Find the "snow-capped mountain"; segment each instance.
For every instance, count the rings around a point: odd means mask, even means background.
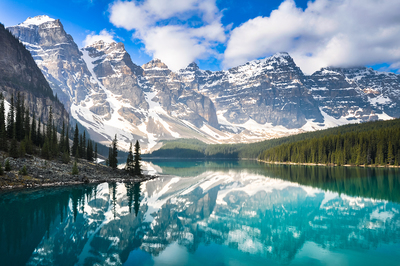
[[[38,16],[8,29],[25,44],[52,87],[74,118],[87,128],[92,138],[97,141],[107,143],[118,133],[122,148],[128,148],[128,142],[137,139],[141,140],[143,151],[149,151],[155,148],[160,140],[179,138],[196,138],[209,143],[225,143],[250,142],[350,123],[372,120],[400,117],[400,76],[392,73],[383,73],[365,68],[328,68],[320,70],[310,76],[304,75],[288,53],[279,53],[265,59],[255,60],[228,70],[214,72],[201,70],[195,63],[191,63],[188,67],[177,72],[171,71],[161,60],[155,59],[142,66],[135,65],[121,43],[99,41],[80,50],[71,37],[65,32],[60,21],[44,16]]]

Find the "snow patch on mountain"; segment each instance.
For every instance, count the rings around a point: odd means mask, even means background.
[[[28,17],[23,23],[17,24],[20,26],[27,26],[34,25],[38,26],[45,23],[50,22],[52,22],[56,20],[46,15],[39,15],[39,16],[32,17],[34,18]]]

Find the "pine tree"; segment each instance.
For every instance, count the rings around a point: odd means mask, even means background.
[[[65,145],[64,143],[65,149],[65,151],[69,154],[70,154],[70,150],[69,139],[69,131],[67,128],[66,132]]]
[[[63,121],[62,129],[61,131],[59,144],[59,148],[60,152],[64,153],[66,149],[65,148],[65,122]]]
[[[53,157],[57,157],[58,155],[59,150],[57,138],[57,133],[56,128],[53,121],[52,131],[51,146],[51,152]]]
[[[135,144],[134,159],[135,164],[134,165],[134,174],[137,175],[142,175],[141,165],[140,162],[141,160],[140,153],[141,155],[139,142],[138,139]]]
[[[24,136],[23,129],[23,117],[24,113],[23,108],[23,101],[21,100],[21,96],[19,92],[18,91],[17,97],[16,108],[15,123],[16,135],[16,139],[19,141],[23,139],[23,134]]]
[[[86,151],[86,158],[89,162],[93,162],[93,149],[92,142],[89,138]]]
[[[73,165],[72,171],[72,175],[78,175],[79,171],[77,164],[77,163],[76,159]]]
[[[112,147],[110,144],[109,149],[108,159],[106,161],[106,166],[110,166],[111,168],[111,162],[113,161],[112,158]]]
[[[38,146],[41,146],[42,144],[42,140],[43,138],[41,132],[41,118],[39,117],[38,125],[37,130],[36,139],[37,137],[36,141],[36,145]]]
[[[393,142],[389,141],[388,146],[388,159],[387,161],[389,165],[392,165],[394,162],[393,147],[392,143]]]
[[[25,137],[25,136],[29,136],[30,134],[30,121],[29,108],[26,108],[25,112],[24,125],[24,139]]]
[[[116,169],[118,165],[118,161],[117,156],[118,156],[117,143],[117,136],[115,133],[115,137],[109,150],[109,165],[114,169]]]
[[[79,157],[79,150],[78,152],[79,146],[79,132],[77,124],[76,125],[74,135],[73,143],[72,148],[72,153],[74,156],[78,155]]]
[[[44,159],[50,159],[51,152],[50,151],[50,142],[48,137],[46,137],[42,148],[42,152],[41,154]]]
[[[133,175],[134,173],[134,158],[132,148],[132,143],[130,143],[130,146],[128,155],[126,163],[126,169],[129,173],[129,174]]]
[[[52,142],[52,138],[53,134],[52,133],[53,117],[52,110],[52,106],[50,106],[49,114],[47,124],[46,131],[46,135],[49,139],[50,144]]]
[[[12,140],[11,143],[9,151],[9,155],[14,158],[18,158],[19,155],[18,150],[18,144],[16,138],[15,127],[15,123],[14,125],[14,130],[13,128],[14,135]]]

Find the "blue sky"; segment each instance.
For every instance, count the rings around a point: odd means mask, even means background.
[[[198,63],[202,69],[218,70],[236,66],[250,60],[262,58],[281,51],[288,51],[304,72],[309,73],[326,66],[341,66],[345,67],[363,65],[386,71],[398,72],[400,67],[400,1],[382,0],[378,4],[376,0],[315,0],[310,2],[303,0],[251,0],[247,1],[229,0],[151,0],[129,1],[81,0],[60,1],[38,0],[0,0],[0,21],[8,27],[23,22],[26,18],[44,14],[61,20],[66,30],[80,47],[100,38],[123,42],[134,63],[141,65],[156,57],[161,59],[173,70],[179,69],[194,61]]]

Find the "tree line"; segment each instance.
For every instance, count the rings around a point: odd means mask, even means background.
[[[0,149],[9,153],[9,156],[16,158],[23,157],[27,154],[38,155],[45,159],[53,159],[61,157],[62,163],[69,163],[71,153],[77,159],[85,159],[90,162],[97,161],[98,157],[98,147],[97,143],[86,137],[86,131],[80,134],[77,123],[74,130],[72,147],[70,147],[69,128],[64,122],[59,133],[55,125],[51,105],[49,112],[48,119],[46,124],[42,123],[41,118],[37,120],[33,111],[31,119],[30,114],[30,109],[25,107],[23,95],[17,92],[16,101],[14,95],[11,95],[9,110],[7,115],[5,111],[5,100],[2,94],[0,94]],[[140,146],[138,140],[135,145],[135,154],[132,153],[132,145],[128,155],[127,170],[131,175],[141,175],[140,156]],[[109,149],[109,157],[106,161],[107,165],[113,168],[117,168],[118,163],[117,134]],[[77,165],[75,160],[73,175],[78,173]]]
[[[140,175],[142,174],[141,163],[140,164],[141,158],[140,145],[138,140],[137,140],[134,147],[134,153],[132,150],[132,143],[130,143],[130,146],[126,163],[125,170],[131,175]],[[117,135],[115,135],[115,137],[112,142],[112,143],[109,148],[109,153],[108,158],[106,161],[106,165],[107,165],[115,169],[116,169],[118,165],[118,161],[117,156],[118,156],[118,152],[117,143],[118,145]]]
[[[370,124],[370,130],[366,131],[353,131],[342,134],[340,133],[288,143],[285,143],[267,150],[260,155],[259,159],[267,161],[302,163],[314,163],[343,165],[347,164],[354,165],[379,165],[383,166],[390,165],[399,165],[400,159],[400,119],[384,122],[387,127],[382,127],[382,121],[377,128],[374,124]]]
[[[206,158],[210,159],[215,158],[224,158],[235,159],[252,158],[256,159],[267,150],[276,147],[285,143],[291,143],[299,141],[317,138],[322,138],[326,136],[356,132],[358,133],[386,128],[400,124],[399,119],[387,121],[374,121],[357,124],[350,124],[333,128],[311,132],[307,132],[280,138],[266,140],[259,142],[246,144],[242,143],[236,144],[207,144],[195,139],[181,139],[169,141],[164,141],[164,145],[159,150],[153,151],[150,156],[154,157],[177,158]]]

